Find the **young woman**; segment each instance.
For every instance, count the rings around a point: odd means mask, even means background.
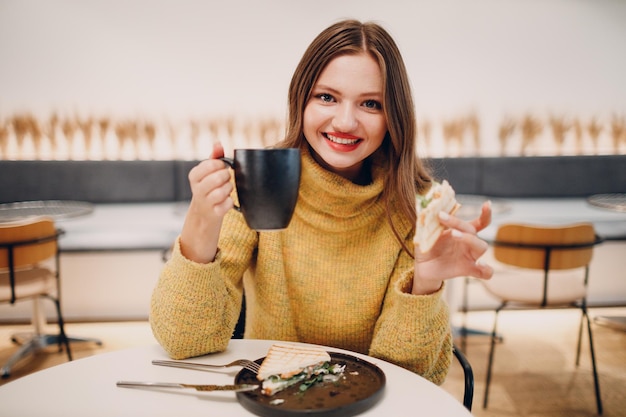
[[[289,116],[286,138],[278,146],[302,149],[302,176],[298,202],[290,226],[282,231],[258,232],[248,228],[241,214],[233,209],[231,175],[220,158],[224,149],[217,143],[210,157],[188,173],[193,195],[183,229],[153,293],[150,319],[155,337],[172,358],[179,359],[225,350],[238,317],[244,288],[247,305],[245,337],[315,343],[361,352],[398,364],[437,383],[442,383],[450,365],[452,341],[448,310],[442,298],[443,280],[463,275],[489,279],[492,269],[476,261],[488,248],[475,234],[490,223],[491,212],[489,204],[484,205],[480,217],[469,223],[442,213],[439,221],[448,228],[428,254],[414,249],[416,215],[415,194],[427,192],[432,180],[415,153],[416,122],[408,78],[399,50],[390,35],[377,24],[346,20],[333,25],[322,32],[307,49],[294,74],[289,88]]]

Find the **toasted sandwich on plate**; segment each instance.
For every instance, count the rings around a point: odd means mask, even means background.
[[[433,246],[445,228],[439,221],[439,212],[443,211],[450,214],[454,214],[460,206],[456,200],[454,189],[451,187],[446,179],[441,182],[433,182],[433,184],[426,194],[416,196],[417,221],[414,242],[422,253],[428,252]]]
[[[314,384],[327,380],[338,380],[346,367],[338,364],[331,364],[331,358],[328,352],[321,348],[288,343],[276,343],[271,346],[266,357],[263,361],[257,375],[257,379],[262,381],[262,394],[271,396],[288,387],[300,383],[300,391],[304,391]]]

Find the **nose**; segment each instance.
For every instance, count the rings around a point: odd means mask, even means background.
[[[345,102],[337,106],[335,114],[333,120],[333,126],[337,131],[344,132],[350,132],[356,129],[358,122],[357,116],[356,112],[354,108],[350,103]]]

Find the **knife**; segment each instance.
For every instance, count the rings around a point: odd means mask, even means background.
[[[251,391],[257,389],[258,385],[245,384],[231,385],[209,385],[187,384],[180,383],[158,382],[132,381],[119,381],[115,384],[119,387],[128,387],[126,388],[135,387],[160,388],[183,388],[194,389],[198,391],[229,391],[240,392]]]

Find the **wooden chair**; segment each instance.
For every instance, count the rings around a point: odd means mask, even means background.
[[[507,224],[499,226],[493,246],[494,257],[497,261],[507,266],[506,272],[507,276],[499,279],[497,271],[492,280],[480,281],[491,295],[499,299],[501,303],[496,309],[491,339],[483,407],[487,408],[496,341],[500,338],[497,334],[497,321],[499,312],[506,307],[529,308],[564,307],[580,308],[582,313],[578,335],[576,365],[579,365],[583,324],[587,325],[598,415],[603,411],[594,351],[592,331],[586,304],[589,268],[595,246],[602,241],[595,233],[593,225],[588,222],[570,225],[558,226],[536,226],[520,224]]]
[[[7,223],[0,223],[0,303],[8,303],[12,304],[24,300],[33,300],[33,324],[35,328],[35,336],[24,343],[1,369],[3,379],[9,376],[11,369],[18,361],[53,341],[41,339],[46,336],[41,334],[42,321],[39,317],[40,313],[38,303],[40,298],[48,298],[54,302],[58,319],[59,335],[54,335],[54,342],[58,343],[59,349],[66,348],[68,360],[72,360],[69,342],[65,332],[59,297],[60,288],[59,273],[59,257],[58,238],[63,232],[55,229],[53,219],[39,217],[22,221]]]

